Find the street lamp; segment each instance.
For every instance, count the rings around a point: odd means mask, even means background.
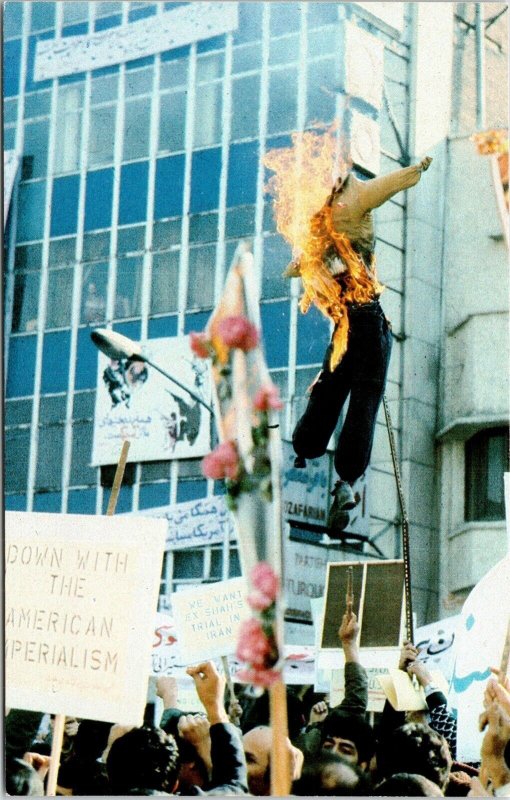
[[[91,338],[93,342],[98,348],[102,352],[108,357],[115,360],[126,359],[143,362],[152,367],[189,394],[193,398],[204,407],[205,407],[214,418],[214,412],[211,406],[209,405],[192,390],[160,367],[143,354],[141,344],[134,341],[123,335],[108,329],[101,328],[91,332]]]

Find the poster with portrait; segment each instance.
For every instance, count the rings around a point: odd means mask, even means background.
[[[179,386],[147,363],[125,359],[113,360],[99,352],[92,457],[93,466],[116,463],[122,440],[130,440],[129,461],[134,462],[177,459],[200,457],[210,451],[210,414],[205,407]],[[144,355],[184,386],[188,387],[208,405],[211,399],[210,362],[198,358],[192,353],[187,336],[149,340],[143,348]]]

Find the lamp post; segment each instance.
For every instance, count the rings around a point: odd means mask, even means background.
[[[108,357],[115,360],[128,359],[145,363],[153,368],[189,394],[194,399],[199,403],[214,417],[214,412],[211,406],[208,404],[191,389],[182,383],[144,355],[140,344],[119,333],[107,329],[101,328],[91,332],[91,338],[93,342],[98,348],[102,352]]]

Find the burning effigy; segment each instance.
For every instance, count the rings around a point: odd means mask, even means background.
[[[348,161],[342,157],[338,134],[334,127],[292,134],[292,146],[269,151],[264,158],[264,165],[273,172],[265,188],[272,197],[277,230],[291,246],[293,258],[284,273],[284,277],[301,277],[304,291],[299,308],[305,314],[313,303],[334,325],[331,342],[326,352],[322,369],[312,387],[307,408],[295,427],[293,439],[297,467],[306,468],[306,460],[323,456],[337,423],[341,410],[350,392],[350,403],[335,451],[335,467],[338,477],[328,521],[329,536],[337,536],[348,526],[350,510],[357,504],[352,486],[364,473],[369,463],[378,409],[383,396],[392,343],[391,328],[379,303],[383,288],[376,275],[374,210],[399,192],[415,185],[433,160],[428,156],[418,163],[363,182],[355,176]]]

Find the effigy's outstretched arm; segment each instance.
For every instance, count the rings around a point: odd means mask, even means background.
[[[430,157],[426,157],[418,164],[394,171],[386,175],[377,177],[364,182],[360,183],[358,200],[362,214],[378,207],[395,195],[397,193],[416,185],[420,179],[422,172],[427,170],[432,160]]]

